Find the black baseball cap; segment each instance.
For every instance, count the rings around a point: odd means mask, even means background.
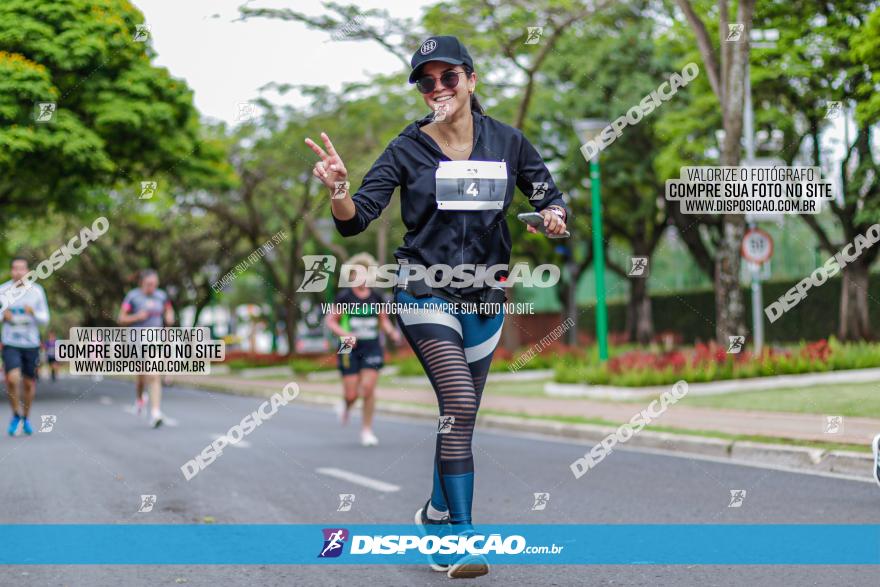
[[[474,68],[473,61],[464,45],[454,36],[432,36],[425,40],[420,47],[414,54],[411,60],[412,71],[409,77],[409,83],[415,83],[418,77],[421,66],[430,61],[439,61],[455,65],[467,65],[472,71]]]

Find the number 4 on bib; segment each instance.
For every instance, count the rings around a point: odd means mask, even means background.
[[[443,210],[473,211],[486,210],[499,210],[503,209],[508,189],[508,179],[506,162],[468,161],[441,161],[435,175],[436,185],[436,198],[438,209]]]

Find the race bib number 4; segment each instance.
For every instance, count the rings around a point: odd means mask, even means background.
[[[436,173],[436,199],[439,210],[464,210],[468,211],[502,209],[507,191],[507,168],[505,162],[473,161],[442,161]]]

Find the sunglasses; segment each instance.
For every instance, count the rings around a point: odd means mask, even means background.
[[[466,73],[461,71],[448,70],[441,74],[440,79],[442,86],[448,89],[455,89],[459,82],[459,75]],[[436,78],[429,76],[424,76],[417,81],[416,85],[422,94],[428,94],[434,91],[436,87]]]

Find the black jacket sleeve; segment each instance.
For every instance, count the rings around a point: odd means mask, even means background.
[[[333,217],[337,229],[342,236],[353,236],[365,230],[369,223],[376,219],[389,203],[394,190],[400,185],[401,169],[394,153],[395,140],[391,142],[366,174],[359,189],[352,197],[356,210],[355,216],[347,220],[340,220]]]
[[[571,212],[563,199],[563,195],[556,185],[542,158],[534,147],[524,135],[520,135],[519,164],[516,180],[517,185],[522,192],[530,198],[531,205],[539,212],[552,205],[562,207],[566,213],[565,223],[571,222]],[[531,199],[535,189],[545,188],[543,197],[536,199]]]

